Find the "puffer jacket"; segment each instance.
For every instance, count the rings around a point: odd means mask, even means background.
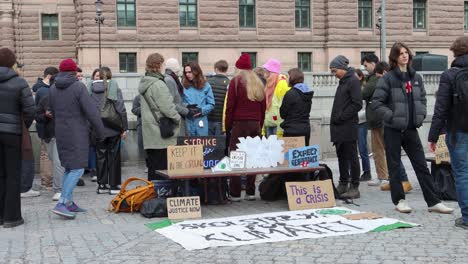
[[[13,69],[5,67],[0,67],[0,133],[12,134],[17,135],[22,135],[22,120],[29,129],[34,119],[35,113],[35,105],[30,88],[25,80],[19,77],[17,73]]]
[[[409,97],[406,91],[406,84],[403,79],[403,75],[398,67],[392,70],[379,79],[372,100],[372,108],[383,120],[384,126],[404,131],[409,127],[414,127],[418,128],[422,125],[427,113],[426,104],[427,104],[426,93],[422,78],[415,70],[408,66],[408,72],[412,86],[413,102],[413,122],[412,126],[409,125],[409,111],[408,103]]]
[[[284,133],[292,135],[310,135],[310,114],[313,96],[314,92],[304,83],[298,83],[291,89],[284,96],[282,104],[280,108],[280,115],[283,120],[285,120],[281,123],[281,127],[284,131]]]

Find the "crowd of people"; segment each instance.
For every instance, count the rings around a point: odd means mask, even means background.
[[[53,200],[58,201],[52,212],[65,218],[74,219],[77,213],[86,211],[74,202],[73,191],[86,169],[90,171],[93,181],[97,181],[97,193],[119,193],[121,181],[121,142],[127,137],[128,123],[122,92],[108,67],[102,67],[93,71],[89,84],[82,82],[82,72],[72,59],[63,59],[58,68],[48,67],[33,88],[34,97],[27,83],[15,71],[16,57],[11,50],[3,47],[0,51],[0,224],[7,228],[23,224],[20,197],[37,195],[31,189],[34,172],[28,129],[35,119],[39,138],[44,142],[53,165]],[[162,179],[157,171],[167,169],[167,146],[176,145],[178,136],[191,136],[226,135],[228,150],[235,150],[240,137],[269,135],[288,136],[303,136],[308,146],[310,137],[310,113],[314,92],[304,80],[304,73],[297,68],[289,69],[286,75],[281,74],[281,62],[271,57],[262,67],[252,69],[250,54],[242,54],[235,63],[235,76],[228,78],[228,63],[223,59],[214,64],[215,73],[206,77],[197,61],[180,65],[177,59],[171,58],[166,61],[161,54],[154,53],[147,56],[145,75],[141,78],[131,112],[137,116],[138,146],[144,150],[149,181]],[[388,64],[372,54],[365,56],[361,62],[368,74],[350,66],[347,57],[339,55],[330,62],[330,71],[339,81],[331,110],[330,123],[330,139],[335,147],[339,165],[338,193],[342,198],[356,199],[360,197],[359,184],[367,180],[369,186],[376,186],[389,191],[396,210],[405,214],[412,211],[404,194],[412,189],[401,159],[401,148],[405,150],[414,169],[429,211],[448,214],[454,212],[439,200],[425,158],[423,147],[417,130],[426,118],[426,93],[422,77],[411,68],[412,52],[406,44],[398,42],[391,47]],[[442,75],[429,136],[430,147],[433,151],[439,135],[446,131],[462,216],[455,221],[458,227],[468,228],[468,172],[467,168],[468,132],[458,124],[459,114],[454,109],[455,80],[459,71],[468,65],[468,37],[461,37],[455,41],[451,48],[456,58],[451,68]],[[230,201],[241,202],[241,178],[232,176],[229,181]],[[247,176],[245,200],[255,200],[255,176]],[[377,176],[372,179],[367,143],[368,129],[371,135],[372,150]]]

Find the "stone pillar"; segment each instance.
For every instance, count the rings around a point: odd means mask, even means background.
[[[0,36],[1,34],[0,43],[0,47],[7,47],[13,49],[15,44],[14,37],[14,27],[13,16],[14,12],[13,7],[12,0],[0,0]]]

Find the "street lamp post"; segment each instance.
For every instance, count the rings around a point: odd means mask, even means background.
[[[381,7],[379,7],[376,13],[378,18],[377,21],[376,26],[379,31],[379,44],[380,56],[380,60],[385,60],[381,57],[383,56],[382,51],[382,20],[381,11]]]
[[[98,40],[99,58],[99,68],[103,67],[102,66],[101,61],[101,32],[100,28],[104,21],[104,17],[102,15],[102,8],[103,2],[100,0],[96,0],[95,4],[96,8],[96,15],[95,20],[98,25]]]

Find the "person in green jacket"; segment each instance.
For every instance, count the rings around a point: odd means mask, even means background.
[[[164,76],[161,72],[164,61],[163,56],[157,53],[154,53],[149,55],[146,61],[146,71],[145,75],[141,80],[138,89],[141,96],[141,114],[144,148],[147,154],[148,160],[148,180],[157,180],[161,179],[156,172],[158,170],[167,170],[167,147],[170,145],[176,145],[177,137],[179,134],[181,117],[177,111],[171,94],[164,81]],[[160,128],[148,104],[151,104],[151,107],[156,110],[157,117],[166,117],[170,119],[176,124],[173,129],[173,136],[166,138],[162,138]]]

